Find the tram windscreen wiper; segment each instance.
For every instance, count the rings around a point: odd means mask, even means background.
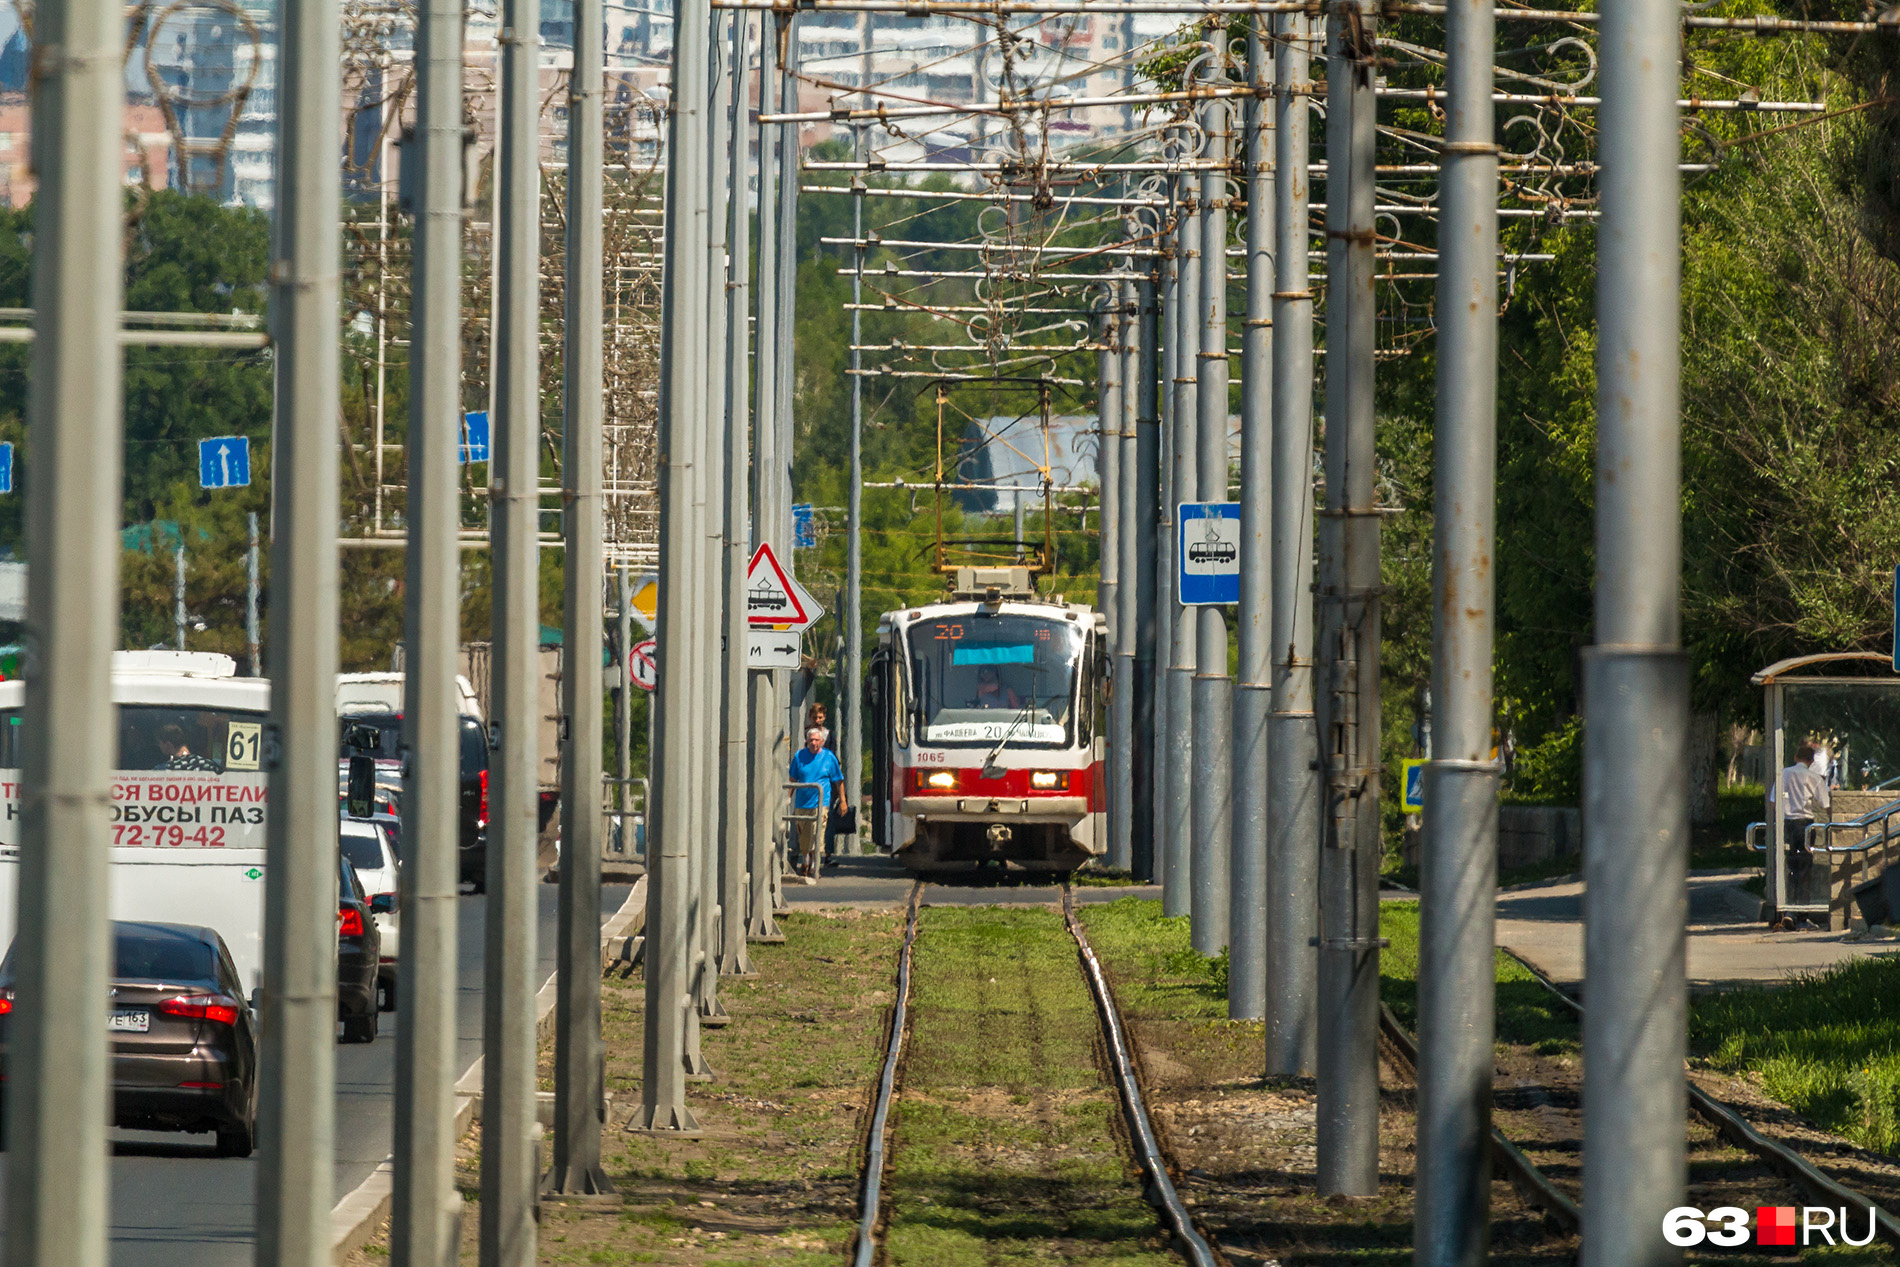
[[[993,763],[1017,728],[1030,717],[1037,705],[1033,696],[1018,713],[997,743],[985,756],[982,769],[983,778],[993,779],[1001,777],[1002,770]]]

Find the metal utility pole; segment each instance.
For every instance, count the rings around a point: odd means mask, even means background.
[[[1583,705],[1588,724],[1584,769],[1585,962],[1592,984],[1584,1037],[1586,1158],[1584,1180],[1586,1267],[1660,1267],[1682,1259],[1661,1237],[1663,1215],[1685,1201],[1686,1165],[1684,1140],[1686,1028],[1685,944],[1688,811],[1682,768],[1688,721],[1688,665],[1680,647],[1680,553],[1678,13],[1666,7],[1614,0],[1603,9],[1600,42],[1603,69],[1601,219],[1598,234],[1596,644],[1584,652]]]
[[[573,64],[568,92],[568,146],[563,355],[563,531],[565,555],[563,609],[561,812],[562,853],[559,868],[554,1141],[552,1165],[543,1189],[552,1194],[601,1194],[615,1191],[600,1164],[604,1101],[600,971],[602,778],[602,685],[598,647],[604,628],[603,506],[603,287],[604,49],[602,0],[574,0]]]
[[[1322,1195],[1372,1195],[1378,1189],[1378,864],[1380,859],[1378,690],[1380,621],[1379,523],[1375,507],[1374,419],[1374,16],[1353,0],[1339,0],[1328,16],[1327,206],[1328,286],[1325,465],[1327,498],[1319,533],[1319,662],[1325,683],[1318,718],[1326,783],[1320,872],[1321,922],[1317,1186]]]
[[[691,843],[686,812],[692,794],[686,750],[696,725],[688,710],[692,685],[687,675],[668,672],[694,631],[691,559],[694,429],[705,425],[698,398],[704,383],[695,347],[704,336],[693,298],[707,295],[706,161],[708,129],[711,12],[708,0],[682,0],[677,9],[672,69],[673,107],[668,128],[661,364],[659,395],[660,592],[657,636],[661,670],[653,699],[656,741],[648,751],[654,789],[649,808],[647,925],[642,1104],[629,1129],[641,1132],[697,1135],[700,1128],[683,1100],[687,1070],[682,1056],[695,1009],[689,978],[693,948],[687,939]]]
[[[1156,872],[1154,771],[1158,758],[1155,664],[1158,621],[1157,542],[1161,514],[1158,463],[1160,446],[1155,351],[1157,332],[1155,287],[1151,279],[1124,282],[1125,324],[1123,502],[1125,521],[1123,555],[1130,563],[1132,578],[1120,587],[1124,628],[1132,632],[1118,647],[1131,700],[1132,767],[1129,780],[1131,811],[1130,868],[1135,879],[1151,882]]]
[[[1097,608],[1107,616],[1107,652],[1112,666],[1120,667],[1119,647],[1127,637],[1121,622],[1118,595],[1120,532],[1120,434],[1122,422],[1122,356],[1120,344],[1122,324],[1117,283],[1110,283],[1103,305],[1102,340],[1106,347],[1098,354],[1098,389],[1097,470],[1100,501],[1100,552]],[[1109,708],[1109,765],[1106,858],[1109,866],[1125,870],[1129,866],[1127,777],[1130,769],[1129,735],[1120,725],[1128,715],[1122,683],[1111,678]]]
[[[1161,829],[1167,857],[1163,897],[1165,915],[1189,915],[1192,907],[1193,788],[1197,772],[1193,740],[1192,682],[1195,672],[1199,625],[1194,613],[1180,607],[1173,581],[1178,564],[1180,524],[1178,505],[1197,500],[1198,474],[1196,377],[1202,273],[1199,191],[1195,180],[1182,178],[1176,226],[1176,297],[1171,322],[1174,347],[1171,420],[1172,484],[1168,499],[1174,509],[1169,558],[1172,641],[1167,690],[1167,783]],[[1205,943],[1196,936],[1196,950]]]
[[[1196,632],[1195,670],[1191,681],[1193,720],[1191,939],[1195,949],[1204,955],[1216,955],[1229,940],[1233,693],[1228,671],[1228,638],[1224,612],[1217,606],[1202,606],[1194,616]],[[1228,484],[1228,417],[1229,377],[1226,294],[1227,185],[1231,122],[1227,100],[1215,98],[1201,108],[1207,157],[1223,166],[1200,172],[1200,288],[1192,326],[1184,345],[1195,348],[1195,461],[1199,501],[1225,502]],[[1202,76],[1211,85],[1226,78],[1225,20],[1215,19],[1209,27],[1210,52],[1203,63]]]
[[[255,677],[262,676],[259,613],[260,575],[260,542],[258,516],[254,511],[247,515],[248,545],[246,560],[247,571],[246,632],[250,674]]]
[[[460,516],[458,420],[461,416],[461,284],[463,216],[463,11],[457,0],[424,0],[417,16],[415,145],[420,186],[414,193],[413,279],[404,674],[405,861],[400,873],[403,976],[398,993],[394,1199],[389,1243],[392,1267],[439,1267],[459,1254],[463,1202],[455,1185],[458,898],[460,875],[460,712],[456,678],[460,633]]]
[[[182,523],[179,528],[179,539],[175,546],[174,617],[176,651],[186,651],[187,604],[186,599],[186,557]]]
[[[35,472],[27,488],[29,641],[38,663],[26,676],[15,988],[5,1105],[10,1147],[6,1211],[9,1264],[93,1266],[107,1262],[111,1048],[104,1020],[112,964],[108,867],[116,714],[110,695],[111,660],[119,627],[119,527],[123,440],[119,335],[122,304],[121,53],[124,13],[114,0],[58,0],[39,9],[37,37],[50,52],[38,74],[33,116],[40,223],[33,244],[34,336],[27,409]],[[328,1130],[305,1141],[307,1153],[320,1153],[328,1198]],[[284,1188],[259,1184],[260,1208],[267,1213]],[[286,1067],[273,1062],[267,1087],[282,1087]],[[327,1128],[330,1100],[326,1075],[321,1122]],[[334,819],[335,773],[331,764],[329,816]],[[327,1075],[327,1035],[318,1071]],[[282,960],[281,937],[270,948]]]
[[[778,153],[779,171],[777,284],[774,297],[779,310],[774,329],[778,367],[773,423],[777,430],[777,463],[769,472],[770,499],[764,519],[764,539],[779,545],[781,560],[788,570],[795,567],[791,502],[794,449],[794,344],[800,151],[798,125],[784,123]],[[793,698],[791,671],[780,671],[778,705],[783,727],[783,746],[775,746],[773,791],[775,814],[792,753],[799,742],[801,701]],[[794,12],[775,13],[780,49],[781,100],[793,107],[797,106],[797,18]]]
[[[1144,315],[1156,349],[1155,366],[1147,377],[1154,379],[1155,459],[1157,518],[1154,587],[1155,647],[1152,690],[1153,727],[1150,831],[1153,881],[1162,886],[1164,912],[1172,916],[1184,913],[1183,879],[1170,881],[1170,871],[1178,871],[1177,852],[1184,845],[1169,833],[1169,799],[1173,778],[1169,767],[1184,754],[1174,751],[1174,724],[1169,712],[1174,626],[1180,615],[1175,603],[1176,510],[1173,498],[1173,457],[1176,416],[1173,402],[1179,337],[1178,181],[1169,179],[1167,215],[1155,224],[1155,236],[1161,245],[1158,282],[1146,288],[1155,310]]]
[[[1272,399],[1270,390],[1272,341],[1274,155],[1269,99],[1273,71],[1257,16],[1248,20],[1246,77],[1258,95],[1247,98],[1243,138],[1246,188],[1245,318],[1242,331],[1240,600],[1237,611],[1238,677],[1233,696],[1232,792],[1234,799],[1231,847],[1229,1014],[1232,1019],[1262,1019],[1266,1008],[1266,926],[1268,727],[1271,704],[1271,633]]]
[[[1452,0],[1447,8],[1447,115],[1441,154],[1434,522],[1433,732],[1425,778],[1420,900],[1418,1121],[1420,1154],[1435,1160],[1419,1171],[1414,1192],[1419,1267],[1481,1267],[1489,1258],[1491,1164],[1489,1135],[1495,1028],[1495,917],[1499,765],[1492,757],[1493,588],[1497,345],[1497,153],[1492,96],[1495,21],[1490,0]]]
[[[536,1252],[535,1201],[539,1176],[534,1013],[538,820],[539,623],[538,548],[540,423],[539,342],[538,12],[531,0],[503,0],[500,36],[499,219],[496,227],[495,356],[490,532],[493,571],[491,737],[500,739],[491,762],[492,808],[487,847],[481,1144],[480,1259],[482,1267],[532,1267]]]
[[[863,432],[861,326],[862,280],[864,260],[863,179],[854,179],[853,234],[859,245],[855,248],[852,287],[851,342],[851,428],[847,490],[847,542],[845,620],[846,680],[840,687],[843,721],[841,749],[844,760],[845,787],[850,806],[859,804],[863,793],[863,759],[862,700],[864,686],[862,598],[862,438]],[[854,129],[854,158],[863,159],[864,127]],[[868,36],[870,17],[867,13],[865,30]],[[863,52],[869,58],[868,42]]]
[[[718,970],[723,976],[755,976],[746,945],[752,893],[748,880],[751,861],[748,744],[748,626],[744,599],[751,507],[748,489],[751,410],[749,397],[750,241],[748,99],[745,76],[752,18],[738,12],[731,23],[731,72],[729,83],[730,196],[727,204],[730,274],[726,284],[725,407],[722,587],[725,596],[721,702],[722,745],[721,780],[721,941]]]
[[[1306,14],[1275,15],[1274,183],[1275,231],[1272,362],[1271,656],[1272,704],[1268,733],[1265,1071],[1272,1076],[1308,1075],[1316,1069],[1319,857],[1319,743],[1313,708],[1313,310],[1308,249],[1310,43],[1315,25]]]
[[[338,474],[340,169],[335,146],[342,127],[339,83],[340,31],[335,6],[322,0],[286,0],[279,36],[278,203],[275,213],[270,308],[276,359],[273,486],[277,516],[271,542],[270,730],[277,748],[268,783],[266,925],[275,935],[266,939],[259,1121],[263,1122],[258,1188],[258,1264],[314,1267],[329,1260],[333,1158],[337,805],[335,678],[338,664]]]
[[[621,814],[618,823],[622,838],[621,848],[630,853],[632,849],[631,827],[625,815],[630,803],[632,721],[631,716],[632,693],[635,689],[631,674],[633,577],[631,564],[622,561],[616,569],[618,593],[617,634],[617,652],[620,662],[621,686],[616,709],[616,775],[618,782],[617,804]]]
[[[752,500],[752,544],[774,540],[773,489],[780,466],[777,416],[779,244],[780,126],[760,123],[758,133],[759,238],[754,355]],[[749,672],[751,760],[751,900],[747,931],[748,941],[775,942],[784,940],[775,917],[774,869],[778,860],[778,809],[790,751],[782,751],[785,721],[780,705],[779,674],[767,669]],[[777,44],[772,26],[762,18],[759,75],[761,115],[779,111],[784,80],[777,70]]]

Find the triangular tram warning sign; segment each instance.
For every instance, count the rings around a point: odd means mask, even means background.
[[[816,621],[822,613],[812,599],[782,567],[768,543],[761,543],[754,552],[748,567],[746,586],[746,610],[749,624],[755,626],[789,626],[795,629],[803,629]]]

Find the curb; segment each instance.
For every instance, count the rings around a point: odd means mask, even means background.
[[[332,1208],[332,1261],[340,1266],[351,1252],[367,1243],[389,1216],[393,1202],[394,1155],[385,1158],[356,1188],[342,1197]],[[624,943],[630,932],[644,925],[646,881],[641,877],[619,910],[602,925],[603,954],[616,938]],[[480,1112],[483,1060],[479,1056],[454,1084],[456,1097],[455,1132],[459,1140]],[[556,974],[552,974],[536,995],[536,1025],[538,1038],[545,1038],[552,1029],[557,993]],[[551,1112],[551,1095],[547,1107]]]

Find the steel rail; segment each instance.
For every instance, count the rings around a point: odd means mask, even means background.
[[[1870,1215],[1881,1239],[1900,1247],[1900,1220],[1869,1198],[1832,1178],[1787,1146],[1762,1134],[1736,1111],[1689,1081],[1687,1085],[1690,1107],[1733,1144],[1758,1157],[1814,1199],[1852,1208],[1858,1213]],[[1544,971],[1507,946],[1498,948],[1533,976],[1535,980],[1582,1019],[1585,1006],[1549,977]]]
[[[1173,1183],[1143,1099],[1133,1060],[1132,1046],[1103,969],[1076,916],[1070,884],[1065,880],[1061,885],[1063,918],[1075,941],[1098,1010],[1129,1133],[1150,1188],[1186,1257],[1197,1267],[1216,1267],[1218,1262],[1210,1245],[1195,1225]]]
[[[906,1031],[908,999],[923,880],[916,880],[909,896],[906,928],[899,959],[894,1000],[883,1065],[881,1069],[868,1133],[861,1196],[861,1213],[854,1245],[854,1267],[871,1267],[877,1252],[876,1227],[880,1211],[882,1178],[885,1165],[887,1123]]]
[[[1514,1189],[1530,1204],[1544,1211],[1548,1220],[1568,1234],[1577,1234],[1582,1226],[1582,1212],[1579,1205],[1554,1185],[1528,1157],[1493,1124],[1490,1130],[1495,1165],[1504,1170]],[[1415,1078],[1420,1057],[1416,1040],[1399,1022],[1389,1007],[1381,1002],[1381,1032],[1398,1054],[1410,1066]]]

